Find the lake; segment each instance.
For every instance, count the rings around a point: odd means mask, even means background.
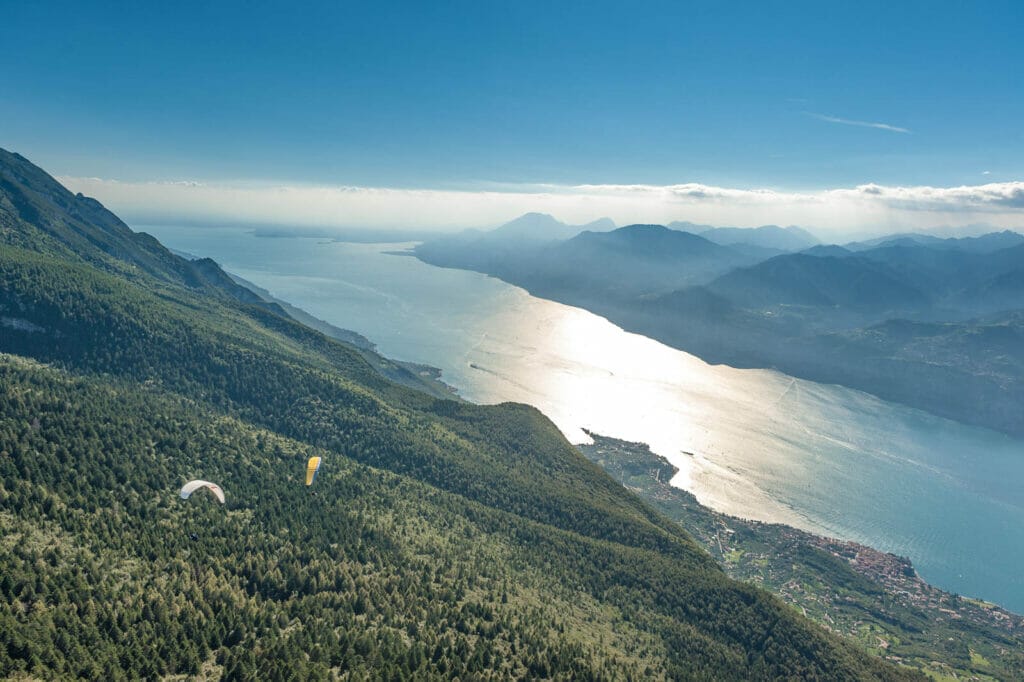
[[[431,267],[409,256],[387,254],[412,245],[335,243],[313,238],[259,238],[240,228],[137,226],[172,248],[213,258],[226,268],[332,324],[357,331],[372,340],[384,355],[440,367],[444,380],[474,402],[520,401],[537,406],[574,442],[587,442],[583,428],[618,438],[645,442],[681,469],[673,483],[692,492],[703,503],[722,512],[760,520],[781,522],[910,557],[923,577],[943,589],[988,600],[1024,613],[1024,441],[929,415],[849,389],[800,380],[769,370],[744,370],[708,364],[691,355],[622,329],[584,310],[532,297],[521,289],[477,273]]]

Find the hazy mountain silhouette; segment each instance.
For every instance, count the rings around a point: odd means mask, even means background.
[[[796,251],[812,247],[820,243],[818,239],[805,229],[795,226],[782,227],[775,225],[767,225],[751,228],[729,227],[715,227],[682,221],[669,223],[669,228],[692,232],[718,244],[728,246],[745,245],[781,251]]]
[[[573,238],[536,247],[495,247],[479,242],[461,252],[431,241],[416,250],[425,262],[482,271],[528,289],[531,293],[587,308],[625,327],[713,361],[746,367],[774,367],[795,376],[850,386],[949,417],[1024,436],[1024,359],[1016,352],[988,352],[987,339],[1017,338],[1024,319],[1013,311],[1024,310],[1024,236],[1011,232],[947,239],[918,234],[893,235],[843,246],[815,244],[796,253],[778,253],[778,247],[806,244],[809,235],[773,226],[755,229],[717,228],[693,234],[704,226],[676,222],[685,231],[650,225],[633,225],[602,233],[583,232]],[[709,240],[703,234],[734,243],[728,246]]]
[[[430,264],[476,270],[504,278],[542,295],[556,295],[570,290],[591,298],[607,297],[619,298],[667,291],[707,281],[735,267],[760,260],[732,248],[719,245],[691,233],[654,225],[631,225],[606,232],[583,231],[570,239],[558,242],[514,241],[483,236],[473,239],[459,237],[431,240],[416,247],[416,255]]]
[[[527,213],[488,232],[480,233],[485,238],[545,242],[569,239],[584,231],[607,231],[615,228],[615,223],[608,218],[603,218],[584,225],[570,225],[559,221],[549,214],[535,213]]]
[[[940,249],[957,250],[976,253],[985,253],[1024,244],[1024,235],[1010,230],[999,231],[972,237],[942,238],[931,235],[918,233],[904,233],[884,236],[873,239],[848,243],[844,246],[850,250],[859,251],[886,246],[910,246],[917,245]]]
[[[795,305],[882,311],[911,309],[927,305],[929,297],[885,266],[863,258],[793,254],[773,258],[749,267],[735,270],[717,279],[708,285],[710,289],[743,307],[758,308]]]

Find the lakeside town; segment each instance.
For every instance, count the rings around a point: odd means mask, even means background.
[[[849,541],[823,537],[790,526],[743,519],[722,514],[700,504],[692,494],[668,483],[678,470],[668,460],[650,451],[649,446],[606,437],[587,431],[595,443],[578,446],[582,453],[627,487],[684,526],[731,577],[760,585],[837,635],[856,641],[874,654],[900,664],[921,668],[934,679],[1010,679],[1024,674],[1024,618],[994,604],[946,592],[927,583],[917,573],[909,559]]]

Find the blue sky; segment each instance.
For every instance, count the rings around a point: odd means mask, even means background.
[[[560,186],[700,183],[718,187],[816,191],[865,185],[952,187],[1024,179],[1024,2],[539,3],[478,1],[433,3],[96,3],[12,2],[3,7],[3,67],[0,71],[0,146],[23,153],[58,176],[140,182],[182,180],[471,191],[542,183]]]

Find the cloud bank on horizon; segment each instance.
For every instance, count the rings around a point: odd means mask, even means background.
[[[266,183],[124,182],[97,178],[59,177],[70,190],[95,197],[131,223],[286,226],[296,228],[358,228],[450,230],[494,226],[528,212],[545,212],[572,224],[609,216],[618,224],[671,222],[681,220],[717,225],[796,224],[811,228],[827,239],[976,224],[1000,228],[1024,228],[1024,180],[955,187],[860,185],[855,187],[807,191],[725,188],[696,183],[669,185],[505,185],[484,189],[405,189],[374,187],[295,185]]]

